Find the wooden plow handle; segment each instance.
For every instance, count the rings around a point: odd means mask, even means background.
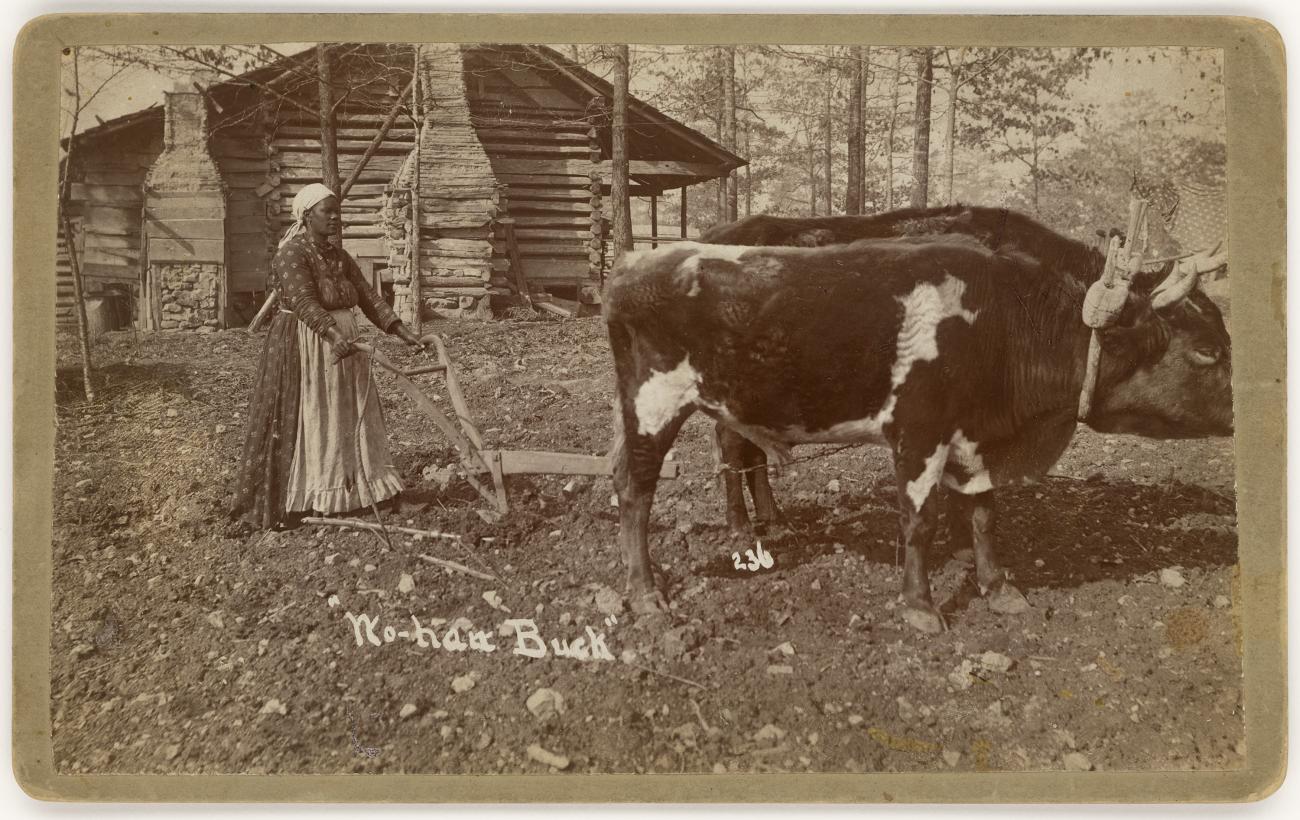
[[[435,346],[440,348],[442,361],[438,366],[418,367],[406,372],[393,362],[384,353],[372,345],[364,342],[355,342],[356,349],[368,355],[373,363],[393,374],[398,386],[417,407],[430,418],[457,451],[462,466],[466,473],[466,479],[482,496],[496,507],[500,508],[499,495],[495,490],[484,485],[476,476],[492,471],[482,453],[481,443],[477,441],[477,430],[472,440],[460,427],[453,423],[411,379],[408,374],[419,372],[434,372],[434,368],[453,378],[453,372],[438,339]],[[459,403],[453,398],[453,406],[459,416],[467,415],[462,397]],[[425,336],[421,341],[429,341],[430,337]],[[471,424],[467,429],[473,429]]]
[[[612,475],[612,466],[607,456],[529,451],[485,450],[460,388],[456,373],[443,342],[437,334],[428,334],[420,338],[421,343],[432,346],[439,362],[403,370],[373,345],[356,341],[353,347],[369,356],[373,364],[393,374],[400,389],[430,418],[457,450],[467,481],[503,516],[509,509],[504,476],[523,474]],[[434,372],[442,373],[446,381],[448,395],[457,420],[457,425],[411,380],[411,376]],[[665,462],[660,471],[661,478],[677,478],[679,468],[676,463]],[[485,472],[491,476],[492,488],[479,479]]]

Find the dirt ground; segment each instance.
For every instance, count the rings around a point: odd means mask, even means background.
[[[668,617],[636,619],[620,608],[623,579],[609,479],[515,478],[510,485],[512,513],[493,523],[468,485],[451,475],[453,452],[386,375],[379,377],[394,452],[408,489],[386,523],[459,534],[460,541],[399,535],[389,547],[376,535],[318,526],[247,536],[225,522],[231,478],[261,339],[237,332],[110,334],[94,347],[101,395],[86,406],[73,344],[59,340],[52,644],[55,765],[65,773],[639,772],[1222,769],[1244,763],[1232,440],[1165,442],[1081,431],[1055,471],[1040,484],[1001,491],[1000,553],[1032,607],[1022,615],[996,615],[968,588],[969,556],[950,556],[941,533],[933,579],[937,600],[949,602],[950,632],[927,636],[902,623],[893,476],[885,451],[860,447],[797,463],[773,479],[786,520],[762,538],[771,568],[735,568],[754,540],[728,534],[715,481],[708,420],[692,418],[674,450],[682,477],[660,483],[651,546],[673,604]],[[610,436],[611,369],[601,322],[592,320],[440,324],[487,447],[604,453]],[[531,633],[525,618],[548,643],[543,659],[515,653]],[[483,580],[430,563],[422,555],[459,562],[498,580]],[[416,642],[413,617],[443,643]],[[384,339],[391,356],[410,365],[416,357]],[[446,406],[439,379],[418,377]]]

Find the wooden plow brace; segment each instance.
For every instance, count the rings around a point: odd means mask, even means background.
[[[422,342],[433,345],[437,355],[437,364],[422,365],[406,370],[401,369],[381,351],[366,343],[358,343],[356,347],[370,356],[373,363],[393,374],[398,386],[435,425],[455,448],[467,482],[502,516],[510,511],[505,476],[531,474],[546,474],[608,476],[613,475],[610,457],[542,451],[485,449],[460,388],[456,373],[443,342],[436,333],[421,337]],[[412,381],[412,377],[440,372],[444,378],[449,399],[456,419],[455,423]],[[659,477],[673,479],[678,477],[679,464],[665,461]]]

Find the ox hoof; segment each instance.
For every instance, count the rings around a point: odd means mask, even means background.
[[[903,610],[902,617],[911,626],[923,632],[930,634],[937,634],[947,630],[947,625],[945,620],[938,610],[932,607],[923,609],[908,604]]]
[[[751,524],[747,517],[737,517],[729,514],[727,522],[728,528],[732,533],[740,535],[750,535],[752,532]]]
[[[996,613],[1008,615],[1015,615],[1023,613],[1029,609],[1030,605],[1022,593],[1009,583],[1003,582],[988,595],[987,599],[990,610]]]

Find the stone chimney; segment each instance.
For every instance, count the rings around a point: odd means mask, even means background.
[[[201,93],[179,90],[165,94],[164,150],[151,167],[145,181],[145,246],[147,258],[144,307],[146,326],[155,329],[187,329],[207,331],[224,325],[225,287],[225,187],[217,167],[209,152],[207,125],[207,102]]]
[[[498,184],[487,155],[470,120],[461,46],[453,44],[419,44],[417,53],[424,109],[418,148],[412,151],[393,180],[391,193],[384,210],[397,310],[409,323],[418,308],[421,317],[430,313],[448,317],[488,317],[488,291],[492,260],[492,225],[499,201]],[[411,280],[412,241],[418,244],[418,280]],[[413,207],[409,193],[417,186],[419,202]],[[418,156],[419,186],[413,185]]]
[[[146,183],[151,188],[172,191],[223,191],[222,180],[208,149],[207,116],[207,104],[203,95],[194,90],[165,92],[164,150],[150,170]]]

